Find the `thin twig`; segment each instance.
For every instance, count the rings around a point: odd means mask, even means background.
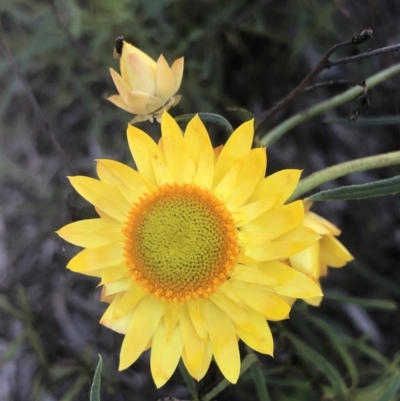
[[[256,146],[263,146],[267,147],[275,142],[286,133],[294,127],[313,117],[326,111],[334,108],[362,94],[364,91],[361,87],[357,87],[350,88],[346,91],[314,106],[304,110],[277,125],[265,135],[261,137],[257,136],[255,139]],[[400,73],[400,62],[390,67],[375,74],[366,80],[366,86],[370,89],[381,82],[399,73]]]
[[[364,81],[344,80],[332,80],[330,81],[326,81],[317,83],[306,88],[303,92],[307,92],[316,89],[323,87],[330,86],[362,86],[364,85]]]
[[[400,51],[400,44],[395,44],[397,45],[393,45],[366,52],[358,55],[343,58],[335,60],[327,60],[325,66],[325,68],[330,68],[334,66],[345,64],[346,64],[364,59],[387,53],[393,52]]]
[[[360,44],[364,42],[372,37],[372,30],[369,28],[364,30],[358,35],[352,38],[351,40],[339,43],[331,47],[323,56],[318,63],[306,77],[302,80],[298,86],[293,89],[290,93],[276,104],[263,115],[257,123],[255,127],[255,131],[258,132],[261,126],[270,119],[277,113],[286,107],[286,105],[296,97],[308,87],[315,77],[319,75],[321,71],[323,71],[330,56],[339,49]]]
[[[74,169],[71,162],[69,158],[61,146],[59,142],[47,121],[44,115],[34,94],[30,85],[20,70],[16,61],[11,52],[4,39],[4,33],[3,29],[0,29],[0,47],[2,51],[9,63],[12,70],[18,78],[23,86],[26,93],[27,97],[33,108],[35,116],[40,124],[43,130],[48,133],[49,137],[54,148],[63,162],[70,172],[70,173],[74,173]]]

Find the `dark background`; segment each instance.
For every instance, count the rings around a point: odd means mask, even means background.
[[[77,249],[60,240],[54,232],[69,221],[92,216],[93,210],[71,190],[66,177],[69,172],[52,142],[52,131],[77,172],[94,177],[95,158],[109,158],[131,163],[124,132],[131,116],[107,102],[106,97],[116,92],[108,72],[109,66],[118,69],[118,62],[112,58],[114,39],[121,35],[156,59],[162,52],[170,63],[180,55],[185,55],[185,72],[180,92],[183,96],[181,103],[171,111],[173,115],[198,112],[220,113],[236,127],[241,121],[241,116],[226,107],[243,107],[258,117],[293,88],[333,44],[348,40],[369,26],[374,30],[373,39],[364,44],[338,51],[332,58],[348,56],[400,42],[400,2],[396,0],[296,0],[255,1],[123,0],[63,1],[1,0],[0,5],[0,31],[3,43],[0,64],[0,398],[5,401],[46,400],[87,400],[98,353],[104,356],[103,400],[155,400],[160,397],[189,398],[186,387],[178,371],[166,386],[157,391],[151,380],[147,353],[127,371],[117,372],[118,356],[122,337],[99,325],[98,321],[105,307],[99,300],[97,281],[68,271],[64,268]],[[399,350],[400,320],[398,311],[389,302],[378,310],[326,299],[319,309],[296,305],[291,321],[272,325],[276,342],[275,359],[260,357],[271,400],[327,400],[335,398],[329,371],[319,371],[303,358],[282,333],[288,331],[295,334],[336,367],[349,387],[354,376],[344,358],[337,357],[339,348],[352,359],[359,379],[349,399],[378,400],[371,385],[383,390],[397,366],[396,354]],[[332,271],[323,284],[327,294],[389,300],[398,305],[400,298],[400,230],[399,195],[359,201],[328,202],[315,205],[313,209],[339,226],[343,232],[341,240],[357,259],[344,269]],[[354,100],[296,127],[268,150],[268,174],[283,168],[304,169],[304,177],[327,166],[362,157],[400,149],[400,123],[383,125],[347,123],[347,116],[360,105]],[[320,75],[319,80],[345,79],[361,80],[400,61],[398,52],[326,70]],[[400,116],[400,77],[394,77],[370,90],[371,105],[362,117]],[[328,87],[302,94],[263,128],[262,133],[287,117],[343,91],[342,87]],[[399,174],[399,166],[351,175],[323,186],[329,188],[352,183],[363,183]],[[251,375],[247,373],[238,383],[218,396],[221,400],[253,400],[257,395]],[[213,366],[198,388],[201,396],[221,379],[219,371]],[[309,316],[329,322],[335,341],[308,323]],[[210,126],[215,147],[226,141],[226,133]],[[158,124],[143,123],[138,126],[156,137],[160,133]],[[25,76],[25,87],[18,77],[18,72]],[[6,55],[6,46],[16,62]]]

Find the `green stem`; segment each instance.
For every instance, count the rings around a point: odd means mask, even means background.
[[[231,135],[233,131],[232,127],[228,120],[218,114],[210,113],[194,113],[190,114],[186,114],[175,117],[175,121],[179,124],[185,123],[190,121],[197,114],[203,122],[213,123],[219,126],[229,135]]]
[[[271,145],[287,132],[297,125],[298,125],[310,119],[315,116],[340,105],[354,98],[362,93],[364,89],[358,86],[349,89],[345,92],[301,112],[282,122],[257,141],[258,145],[267,147]],[[399,63],[377,73],[366,80],[366,87],[369,89],[397,74],[400,73],[400,63]]]
[[[180,361],[178,365],[179,369],[180,372],[185,382],[192,397],[193,401],[199,401],[198,393],[196,387],[194,380],[188,372],[182,361]]]
[[[388,166],[400,164],[400,151],[396,151],[394,152],[389,152],[385,154],[381,154],[358,159],[338,164],[319,171],[314,173],[302,180],[300,182],[296,189],[288,201],[289,202],[299,198],[302,195],[308,192],[314,188],[326,182],[331,181],[339,177],[345,176],[354,173]]]
[[[210,401],[213,399],[228,386],[232,384],[231,383],[225,379],[223,379],[210,391],[204,395],[201,399],[201,401]],[[253,364],[258,362],[258,357],[254,354],[248,354],[243,360],[241,366],[240,376],[242,376]]]

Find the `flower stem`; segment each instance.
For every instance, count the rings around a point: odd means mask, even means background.
[[[186,114],[175,117],[175,121],[179,124],[188,122],[189,121],[197,114],[203,122],[206,122],[215,124],[219,126],[229,135],[231,135],[233,131],[233,129],[231,125],[228,120],[225,119],[225,118],[218,114],[210,113],[194,113],[190,114]]]
[[[199,401],[198,393],[196,387],[195,383],[193,379],[182,362],[181,360],[178,365],[179,369],[180,372],[185,382],[192,397],[192,401]]]
[[[201,401],[210,401],[213,399],[221,392],[227,387],[231,384],[230,382],[225,379],[223,379],[210,391],[204,395],[201,399]],[[252,354],[245,355],[247,356],[243,359],[241,366],[240,376],[242,376],[253,364],[258,362],[258,360],[257,356],[253,353]]]
[[[400,151],[396,151],[383,154],[375,155],[338,164],[327,168],[314,173],[302,180],[300,182],[296,189],[288,201],[289,202],[299,198],[304,194],[316,187],[326,182],[331,181],[339,177],[345,176],[354,173],[393,165],[400,164]]]
[[[363,92],[363,88],[358,86],[349,89],[343,93],[331,98],[299,113],[284,121],[256,141],[259,146],[270,146],[287,132],[296,126],[310,119],[315,116],[340,105],[354,98]],[[400,63],[398,63],[377,73],[366,80],[366,87],[369,89],[397,74],[400,73]]]

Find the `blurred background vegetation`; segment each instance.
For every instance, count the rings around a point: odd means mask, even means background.
[[[334,57],[341,57],[400,42],[399,0],[194,0],[1,0],[0,5],[0,31],[3,51],[0,58],[0,397],[1,401],[52,400],[87,400],[99,352],[104,358],[102,401],[156,400],[161,397],[190,398],[187,387],[178,371],[166,386],[157,391],[151,381],[148,354],[123,373],[116,370],[122,336],[97,324],[105,305],[100,303],[97,281],[66,271],[65,264],[77,250],[60,240],[53,232],[67,222],[93,215],[93,211],[72,192],[65,176],[70,173],[54,147],[48,130],[53,132],[78,173],[94,176],[94,158],[109,158],[130,162],[124,132],[131,117],[105,100],[116,92],[107,69],[119,65],[111,56],[115,38],[120,35],[155,58],[162,52],[169,62],[184,54],[185,64],[181,103],[171,112],[175,115],[202,111],[220,113],[237,126],[242,117],[226,107],[245,108],[258,117],[293,88],[333,44],[348,40],[369,26],[374,30],[374,39],[358,47],[342,50]],[[308,401],[337,400],[376,401],[395,400],[400,383],[400,318],[397,308],[400,298],[400,201],[399,195],[362,201],[320,203],[313,209],[342,228],[341,240],[357,259],[344,269],[332,271],[323,283],[327,296],[319,309],[297,303],[289,321],[272,324],[275,340],[275,359],[263,355],[241,378],[237,386],[229,386],[216,396],[221,400],[289,400]],[[270,173],[282,168],[303,168],[304,176],[342,161],[400,149],[400,118],[390,120],[385,116],[400,116],[400,77],[395,77],[370,90],[371,106],[366,110],[365,117],[383,117],[383,124],[347,122],[347,116],[359,106],[355,100],[298,126],[268,150]],[[324,71],[320,80],[342,79],[361,80],[399,61],[399,51]],[[327,87],[302,94],[266,126],[264,130],[307,107],[340,93],[343,88]],[[399,174],[398,166],[351,175],[324,187],[362,183]],[[215,366],[197,387],[200,397],[206,395],[222,378]],[[212,131],[215,147],[226,140],[225,132]],[[158,136],[158,124],[142,123],[140,127]],[[46,127],[30,98],[31,90],[47,123]],[[7,46],[15,59],[15,65],[5,56]],[[18,77],[18,71],[25,77],[28,89]]]

